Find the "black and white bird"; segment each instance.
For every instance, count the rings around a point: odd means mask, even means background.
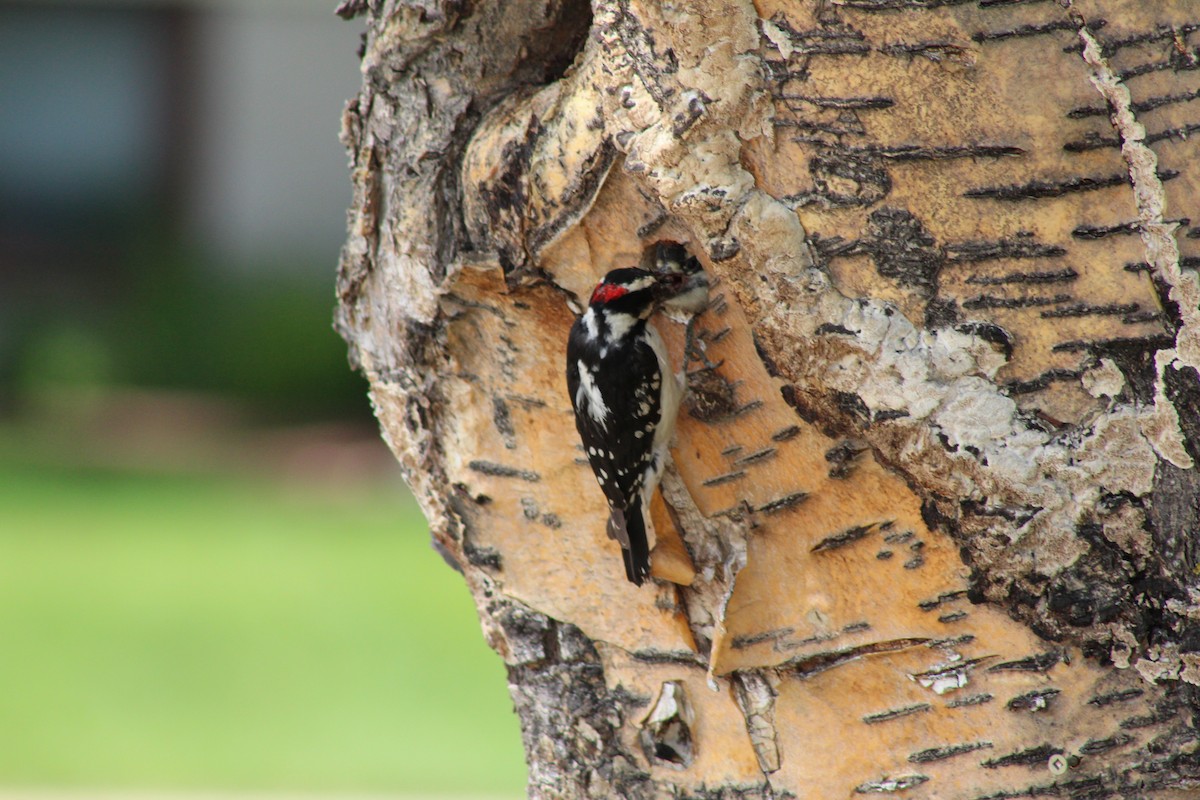
[[[686,275],[668,272],[658,274],[634,266],[612,270],[594,289],[587,309],[574,323],[567,343],[567,384],[585,454],[607,500],[610,513],[607,534],[621,545],[627,579],[640,586],[650,573],[650,558],[645,516],[669,455],[669,447],[683,390],[681,380],[672,372],[666,346],[648,319],[660,305],[685,289]]]

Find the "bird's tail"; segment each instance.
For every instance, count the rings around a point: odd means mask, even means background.
[[[608,525],[608,536],[618,541],[621,545],[627,579],[639,587],[649,575],[650,569],[649,547],[640,498],[635,498],[633,503],[626,509],[612,508]]]

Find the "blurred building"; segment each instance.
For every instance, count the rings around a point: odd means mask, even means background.
[[[251,394],[280,393],[283,383],[352,393],[346,403],[361,403],[361,391],[345,373],[344,347],[329,330],[335,268],[351,192],[346,156],[337,138],[342,108],[360,86],[357,52],[363,23],[337,18],[332,0],[0,0],[0,417],[17,406],[25,385],[111,383]]]
[[[340,20],[326,0],[0,0],[0,282],[0,293],[28,269],[102,269],[115,243],[130,225],[164,226],[211,255],[214,262],[240,266],[294,264],[299,268],[332,270],[350,197],[345,156],[336,136],[342,107],[359,87],[356,52],[361,25]]]

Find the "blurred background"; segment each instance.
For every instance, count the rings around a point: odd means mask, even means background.
[[[525,769],[501,661],[484,646],[466,586],[429,548],[426,528],[370,415],[363,379],[348,370],[345,345],[331,329],[334,275],[350,193],[345,154],[336,139],[341,109],[360,84],[356,54],[363,23],[335,18],[333,0],[0,0],[0,797],[212,795],[520,797]]]

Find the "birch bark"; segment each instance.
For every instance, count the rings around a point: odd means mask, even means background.
[[[346,0],[339,12],[366,15],[362,90],[342,119],[356,190],[339,271],[337,324],[365,375],[382,428],[429,520],[435,544],[471,588],[487,640],[505,661],[528,755],[531,797],[829,798],[876,794],[948,798],[1193,796],[1200,783],[1195,716],[1200,707],[1200,608],[1197,604],[1196,540],[1200,511],[1200,238],[1196,131],[1200,129],[1200,9],[1164,0],[791,0],[660,2],[637,0]],[[683,362],[681,326],[658,322],[677,358],[695,372],[655,519],[654,584],[638,589],[625,582],[616,546],[604,538],[604,501],[577,447],[561,363],[574,307],[606,270],[635,263],[656,240],[682,241],[718,282],[698,327],[710,371]]]

